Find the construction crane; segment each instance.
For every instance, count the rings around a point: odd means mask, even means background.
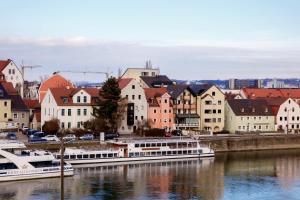
[[[65,73],[65,72],[68,73],[79,73],[86,74],[90,73],[91,74],[96,74],[94,73],[99,74],[105,74],[106,76],[106,81],[109,77],[109,73],[107,72],[92,71],[78,71],[66,70],[64,71],[58,71],[54,72],[54,74],[57,73],[62,73],[60,72]]]
[[[22,79],[24,82],[25,74],[25,69],[30,69],[42,67],[41,65],[24,65],[22,61],[21,68],[22,75]]]

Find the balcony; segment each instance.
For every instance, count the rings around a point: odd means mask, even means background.
[[[189,128],[187,127],[195,128],[199,127],[199,123],[180,123],[175,125],[180,128]]]

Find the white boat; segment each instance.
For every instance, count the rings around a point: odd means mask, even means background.
[[[26,146],[22,143],[17,141],[13,141],[1,140],[0,143],[0,182],[7,181],[12,181],[30,179],[57,177],[61,175],[60,161],[56,159],[53,154],[47,151],[38,151],[36,150],[32,151],[26,150]],[[74,175],[74,170],[70,164],[64,164],[64,176],[70,176]]]
[[[155,140],[142,140],[124,141],[120,141],[112,142],[112,145],[116,148],[112,148],[104,150],[92,150],[69,148],[65,148],[64,158],[67,162],[73,165],[78,164],[86,164],[105,163],[118,162],[141,161],[157,160],[174,159],[190,158],[205,157],[214,157],[214,152],[211,148],[207,147],[201,147],[197,140],[187,139],[157,139]],[[56,158],[60,159],[60,154],[55,154]]]

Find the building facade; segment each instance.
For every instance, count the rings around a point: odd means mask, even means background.
[[[244,133],[259,132],[271,132],[275,131],[275,118],[271,108],[266,100],[261,99],[257,100],[245,99],[233,99],[225,102],[225,127],[224,129],[230,133],[239,133],[246,132]]]
[[[18,94],[22,96],[20,97],[23,97],[23,81],[24,83],[23,77],[21,72],[14,62],[12,60],[8,59],[9,60],[1,60],[0,63],[0,71],[5,77],[6,81],[12,83],[13,87],[17,90]]]
[[[139,82],[140,82],[140,76],[154,77],[160,75],[160,70],[157,68],[153,68],[150,66],[143,68],[127,68],[126,70],[121,77],[121,79],[133,78]]]
[[[175,128],[174,121],[172,100],[166,88],[144,88],[144,89],[148,104],[148,125],[150,128],[154,128],[165,129],[165,131],[171,131]]]
[[[12,117],[11,108],[11,100],[9,96],[4,87],[0,83],[0,130],[2,129],[6,129],[8,125],[9,121],[11,121]]]
[[[60,128],[66,129],[75,128],[83,128],[83,123],[93,118],[92,114],[93,112],[93,106],[97,105],[99,98],[99,89],[93,88],[50,88],[47,92],[41,104],[41,126],[43,126],[45,122],[50,120],[56,118],[60,120]]]
[[[263,83],[262,80],[256,79],[229,79],[228,84],[229,89],[235,90],[233,89],[241,89],[246,87],[247,88],[261,88],[263,87]]]
[[[134,132],[140,127],[146,126],[148,118],[147,109],[147,102],[145,94],[143,89],[141,85],[137,80],[132,78],[128,79],[124,79],[119,79],[119,86],[121,90],[121,96],[126,99],[127,103],[126,110],[120,124],[120,126],[118,130],[119,132],[125,134],[129,134]]]

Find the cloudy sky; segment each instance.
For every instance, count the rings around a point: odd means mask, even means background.
[[[132,0],[122,1],[112,0],[108,1],[92,0],[67,0],[61,1],[51,0],[36,1],[2,0],[0,24],[0,59],[12,58],[19,66],[22,61],[26,64],[39,64],[44,67],[38,69],[27,71],[26,79],[37,79],[41,76],[48,75],[57,70],[83,70],[108,71],[116,75],[119,67],[124,70],[128,67],[143,67],[146,60],[150,59],[155,67],[159,67],[162,73],[168,75],[172,78],[192,80],[199,79],[253,78],[276,77],[280,78],[293,77],[300,77],[300,1],[296,0],[179,0]],[[66,74],[71,80],[93,80],[104,79],[102,75],[92,74],[81,76]]]

